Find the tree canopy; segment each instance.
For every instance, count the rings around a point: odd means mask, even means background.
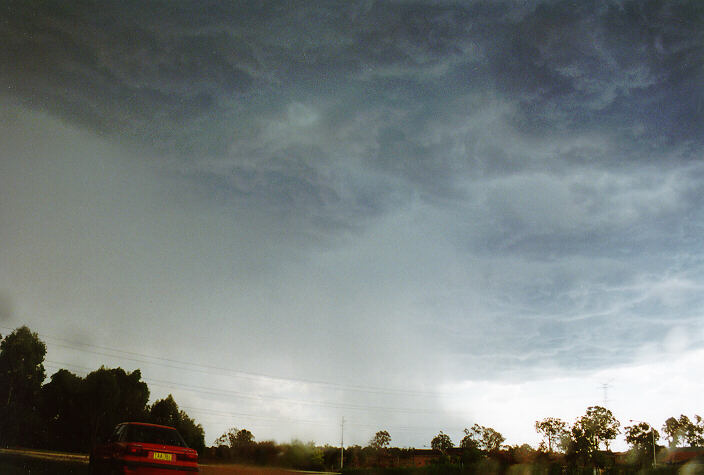
[[[535,421],[535,430],[544,437],[547,443],[549,453],[553,451],[553,447],[557,446],[561,446],[567,435],[569,437],[568,424],[560,419],[551,417],[547,417],[540,421]]]
[[[475,423],[470,429],[464,428],[464,436],[460,443],[460,447],[465,448],[475,448],[483,451],[490,452],[497,450],[500,448],[505,439],[502,434],[490,427],[485,427]]]
[[[171,426],[176,428],[182,436],[188,446],[202,452],[205,447],[205,440],[203,427],[188,416],[184,411],[180,410],[172,395],[170,393],[167,397],[156,401],[151,407],[149,411],[149,421],[158,424]]]
[[[4,445],[27,445],[42,437],[42,426],[39,407],[41,386],[45,378],[45,371],[43,363],[46,352],[46,346],[39,338],[37,333],[33,333],[28,327],[22,326],[9,334],[0,343],[0,443]]]
[[[624,428],[626,442],[634,449],[650,448],[660,439],[660,433],[647,423],[643,422],[638,423]]]
[[[190,446],[202,452],[204,445],[203,429],[184,412],[180,410],[171,395],[148,406],[150,392],[147,383],[143,381],[139,368],[129,372],[121,368],[108,368],[103,366],[83,377],[77,375],[65,369],[58,369],[44,385],[46,373],[43,364],[47,348],[37,334],[22,325],[0,341],[0,444],[86,452],[97,442],[106,438],[118,423],[128,421],[150,421],[176,427]]]
[[[587,408],[586,414],[577,420],[575,425],[579,425],[585,434],[593,438],[595,445],[597,450],[602,441],[608,451],[611,440],[615,439],[620,432],[620,423],[613,415],[611,411],[601,406],[592,406]]]
[[[149,397],[149,390],[147,384],[141,380],[141,373],[138,369],[128,373],[121,368],[110,368],[102,367],[87,375],[83,383],[84,402],[90,430],[91,446],[106,437],[118,423],[126,421],[143,421],[147,419],[147,404]]]
[[[440,431],[439,434],[434,437],[431,441],[431,449],[437,450],[443,454],[447,453],[447,450],[453,447],[453,443],[450,437],[442,431]]]
[[[369,441],[369,446],[377,450],[383,449],[389,446],[391,441],[391,437],[388,431],[384,430],[377,432],[373,438]]]
[[[85,399],[83,379],[67,370],[61,369],[51,376],[51,380],[41,388],[41,405],[44,420],[48,421],[47,432],[47,443],[49,447],[67,451],[82,451],[89,443],[90,439],[89,430],[86,423]]]
[[[677,419],[673,417],[668,418],[662,428],[671,448],[685,443],[690,446],[695,447],[700,447],[704,445],[704,420],[698,415],[694,416],[694,423],[687,415],[681,415]]]

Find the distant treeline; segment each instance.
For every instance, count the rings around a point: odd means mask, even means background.
[[[202,452],[205,446],[203,428],[178,407],[172,395],[148,405],[150,392],[147,383],[142,381],[140,371],[127,372],[120,368],[99,368],[83,378],[62,368],[52,375],[49,382],[44,384],[46,374],[43,364],[47,346],[28,327],[22,326],[6,336],[0,344],[0,446],[17,446],[87,453],[97,441],[105,439],[118,423],[126,421],[144,421],[176,427],[190,447]]]
[[[60,368],[47,383],[43,364],[47,347],[36,334],[24,325],[3,338],[0,344],[0,446],[17,446],[87,453],[95,443],[106,438],[118,423],[126,421],[144,421],[176,427],[189,446],[199,451],[202,460],[286,467],[304,470],[338,470],[343,462],[340,447],[295,441],[282,445],[273,441],[256,441],[250,430],[233,428],[215,440],[214,445],[206,449],[203,428],[179,408],[172,395],[148,405],[149,389],[139,370],[127,372],[120,368],[100,368],[82,377]],[[697,415],[691,419],[684,415],[667,419],[662,429],[670,449],[686,446],[690,449],[685,453],[680,451],[676,461],[672,456],[675,452],[657,444],[661,434],[648,423],[635,421],[621,430],[621,424],[607,408],[592,405],[572,425],[551,416],[535,423],[535,430],[545,439],[536,449],[526,444],[507,447],[503,435],[493,428],[476,424],[464,430],[464,436],[457,445],[442,431],[430,440],[430,450],[391,447],[391,435],[385,430],[378,431],[365,447],[354,445],[344,449],[344,471],[367,473],[506,473],[509,467],[534,467],[520,473],[586,473],[597,467],[609,473],[633,473],[658,465],[659,472],[668,473],[663,464],[684,461],[683,455],[704,457],[704,419]],[[610,451],[610,442],[622,433],[631,449],[626,453],[618,455]]]

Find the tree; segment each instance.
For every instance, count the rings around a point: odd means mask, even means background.
[[[108,436],[118,423],[128,421],[143,421],[147,419],[147,403],[149,396],[149,390],[146,383],[142,381],[140,371],[125,372],[122,368],[111,369],[102,367],[82,378],[66,370],[59,370],[51,377],[51,381],[42,387],[41,394],[43,418],[47,427],[48,441],[51,447],[74,451],[89,451],[94,444]]]
[[[183,411],[179,410],[178,405],[170,393],[166,398],[156,401],[151,407],[149,411],[149,420],[154,423],[171,426],[177,429],[184,439],[187,445],[201,453],[205,447],[204,431],[201,425],[196,423]]]
[[[234,448],[249,445],[254,442],[254,436],[249,430],[243,429],[240,430],[235,427],[233,427],[221,435],[214,443],[216,446],[225,445]]]
[[[689,446],[700,446],[704,445],[704,421],[699,415],[695,415],[696,424],[694,423],[685,415],[680,415],[679,419],[671,417],[666,420],[662,430],[666,434],[670,447],[675,447],[686,441]]]
[[[535,421],[535,430],[544,437],[547,442],[548,448],[548,452],[552,453],[553,446],[559,446],[561,443],[569,433],[567,429],[567,423],[557,418],[548,417],[540,421]]]
[[[440,433],[432,439],[431,444],[431,449],[440,451],[444,455],[449,449],[453,447],[453,443],[450,437],[446,433],[445,435],[441,430]]]
[[[480,435],[478,431],[479,426],[476,424],[470,429],[464,428],[464,436],[460,442],[460,446],[462,449],[462,462],[468,466],[477,462],[482,458],[483,454],[479,447],[479,441]]]
[[[683,435],[680,429],[679,421],[673,417],[669,417],[665,422],[662,428],[663,431],[666,435],[667,440],[668,438],[669,446],[672,448],[676,447]]]
[[[377,464],[381,464],[381,460],[382,456],[386,451],[386,449],[389,445],[391,440],[390,434],[386,430],[382,430],[377,432],[373,438],[369,442],[368,447],[372,449],[376,454]]]
[[[233,442],[231,446],[235,448],[240,447],[246,447],[251,446],[254,442],[254,438],[253,433],[246,429],[240,429],[236,434]]]
[[[624,428],[626,441],[631,447],[641,461],[653,461],[653,452],[656,448],[655,445],[660,436],[658,432],[651,426],[645,422],[641,422]]]
[[[470,430],[466,428],[464,430],[465,435],[462,440],[460,446],[465,449],[474,448],[488,452],[496,451],[500,448],[505,439],[499,432],[489,427],[485,427],[475,423]]]
[[[693,447],[700,447],[704,445],[704,420],[700,416],[695,414],[695,422],[688,421],[690,422],[685,425],[685,437],[689,445]]]
[[[595,438],[590,431],[578,422],[571,427],[571,437],[568,445],[567,454],[567,459],[580,466],[584,466],[592,462],[594,455],[598,449]]]
[[[502,434],[492,428],[488,427],[482,427],[482,435],[480,447],[488,452],[492,452],[496,451],[500,449],[501,445],[505,440]]]
[[[377,432],[374,437],[370,441],[368,445],[377,450],[380,450],[388,447],[390,443],[391,439],[389,432],[385,430]]]
[[[213,443],[214,447],[226,446],[230,445],[229,444],[229,434],[234,432],[235,434],[237,430],[234,426],[233,428],[232,428],[228,431],[224,433],[216,439]]]
[[[141,380],[141,373],[138,369],[128,373],[121,368],[107,368],[103,366],[87,375],[83,384],[82,397],[88,419],[88,425],[90,429],[90,446],[94,445],[98,440],[106,438],[118,423],[126,421],[144,421],[147,417],[147,404],[149,396],[149,390],[147,384]]]
[[[181,423],[181,417],[178,405],[171,394],[170,394],[165,398],[155,401],[152,405],[149,411],[149,418],[152,423],[174,427]]]
[[[517,463],[530,463],[535,460],[536,450],[528,444],[525,443],[519,446],[516,445],[508,447],[508,452],[513,459]]]
[[[609,441],[615,439],[620,432],[620,423],[613,415],[610,410],[600,406],[590,406],[587,410],[585,415],[580,418],[577,422],[581,427],[585,433],[592,437],[594,441],[595,447],[598,451],[599,444],[603,442],[607,450],[609,449]]]
[[[255,448],[254,435],[249,430],[232,428],[227,434],[227,439],[229,443],[231,454],[237,460],[243,462],[252,462],[255,457]]]
[[[43,363],[46,352],[46,346],[39,338],[37,333],[32,333],[28,327],[22,326],[5,337],[0,344],[0,444],[7,445],[16,444],[28,446],[35,445],[42,436],[41,431],[42,425],[39,407],[41,386],[45,377],[45,371]]]
[[[464,449],[475,449],[479,450],[479,441],[481,437],[481,428],[478,424],[474,424],[471,429],[464,428],[464,434],[465,434],[460,443],[460,447]]]
[[[620,424],[609,410],[600,406],[593,406],[586,409],[586,414],[578,419],[573,425],[571,429],[571,436],[567,450],[567,459],[574,463],[583,466],[589,464],[599,465],[603,460],[600,461],[599,446],[603,441],[608,451],[608,442],[614,439],[619,432]]]
[[[42,409],[43,419],[47,426],[47,444],[49,448],[70,451],[83,451],[89,449],[89,440],[88,423],[85,413],[85,405],[83,401],[84,379],[65,369],[61,369],[51,376],[50,382],[44,385],[41,390]]]

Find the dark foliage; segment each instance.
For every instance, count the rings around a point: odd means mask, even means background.
[[[120,368],[110,368],[102,367],[90,373],[84,378],[63,369],[54,373],[46,384],[42,385],[45,378],[44,361],[47,346],[24,325],[6,336],[0,344],[0,443],[4,446],[21,446],[87,453],[98,442],[106,438],[118,423],[128,421],[151,421],[176,427],[190,446],[202,453],[204,446],[204,433],[202,427],[180,410],[171,395],[148,406],[150,392],[146,382],[142,381],[140,369],[128,372]]]
[[[154,423],[174,427],[179,431],[188,446],[202,453],[205,447],[204,432],[202,426],[198,424],[183,411],[180,410],[172,395],[170,393],[166,398],[156,401],[149,410],[148,421]]]
[[[0,344],[0,445],[27,445],[35,443],[45,438],[45,428],[41,418],[39,407],[41,386],[45,376],[45,370],[43,364],[46,348],[45,344],[41,341],[36,333],[32,333],[28,327],[24,326],[17,329],[5,337]]]

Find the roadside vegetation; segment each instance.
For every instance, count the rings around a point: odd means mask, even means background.
[[[284,467],[298,470],[339,471],[343,463],[340,447],[297,441],[282,444],[272,441],[257,441],[254,434],[246,428],[232,428],[216,439],[211,447],[206,447],[203,427],[182,410],[171,395],[149,404],[149,389],[139,370],[127,372],[121,368],[101,367],[82,377],[64,369],[57,370],[47,381],[43,364],[47,346],[36,333],[23,326],[6,335],[0,343],[0,447],[21,447],[80,453],[88,453],[95,443],[106,438],[117,423],[125,421],[144,421],[176,427],[189,445],[200,453],[202,462],[214,464],[235,464]],[[442,431],[429,440],[430,449],[392,447],[392,435],[387,430],[379,430],[365,446],[356,445],[345,447],[343,472],[351,474],[542,474],[594,474],[676,473],[687,462],[686,473],[704,473],[697,462],[704,457],[704,419],[698,415],[668,418],[662,428],[665,445],[660,445],[661,433],[646,422],[634,421],[624,428],[607,407],[591,406],[572,425],[553,416],[535,422],[535,429],[544,439],[536,449],[527,444],[508,446],[502,434],[493,428],[476,424],[464,430],[464,436],[457,444]],[[0,473],[83,473],[81,465],[27,460],[0,453]],[[611,452],[611,443],[619,434],[623,434],[631,449],[624,453]]]
[[[179,408],[172,395],[148,405],[149,389],[139,370],[127,372],[120,368],[101,367],[82,377],[62,368],[45,381],[44,359],[47,346],[29,328],[22,326],[6,336],[0,344],[0,446],[42,448],[68,452],[87,453],[96,442],[105,439],[118,423],[125,421],[143,421],[173,426],[177,428],[189,446],[202,453],[205,445],[203,428]]]

